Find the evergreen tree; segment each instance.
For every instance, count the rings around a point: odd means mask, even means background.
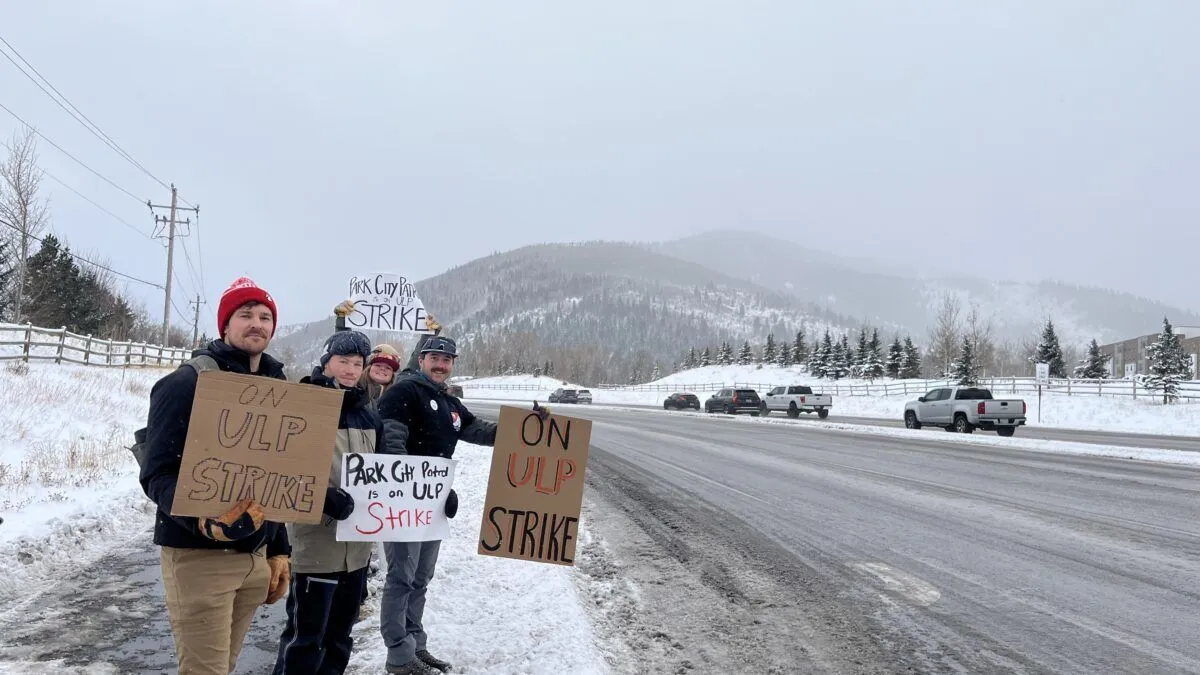
[[[661,371],[657,363],[654,366],[651,377],[651,382],[656,382],[662,378]]]
[[[721,345],[718,357],[717,364],[723,366],[732,365],[733,361],[733,354],[731,344],[725,340]]]
[[[706,346],[703,351],[700,357],[699,362],[699,367],[707,367],[712,365],[712,356],[710,347]]]
[[[1148,362],[1148,373],[1143,379],[1144,386],[1154,391],[1162,391],[1164,404],[1178,400],[1179,383],[1192,377],[1191,357],[1182,349],[1179,335],[1175,333],[1168,319],[1164,317],[1163,328],[1156,343],[1148,346],[1147,350]]]
[[[865,328],[862,328],[857,342],[857,347],[854,351],[850,359],[851,373],[857,377],[866,377],[865,372],[870,355],[869,350],[869,344]]]
[[[777,347],[775,360],[775,364],[781,367],[788,367],[793,364],[792,355],[793,351],[791,346],[786,343],[782,343]]]
[[[848,341],[848,337],[844,333],[840,340],[834,344],[831,356],[830,371],[830,376],[834,379],[840,379],[848,376],[851,371],[851,360],[853,357],[853,352]]]
[[[963,336],[958,357],[952,365],[951,370],[951,378],[956,380],[957,384],[964,386],[973,386],[978,384],[978,377],[979,365],[976,358],[975,349],[969,336]]]
[[[771,364],[775,363],[777,356],[776,350],[777,348],[773,333],[769,333],[764,346],[762,354],[761,362],[765,364]]]
[[[536,377],[540,377],[542,376],[544,371],[543,370],[542,366],[539,366],[534,369],[533,375]]]
[[[743,346],[739,354],[738,363],[740,365],[748,365],[754,361],[753,351],[748,341],[745,341]]]
[[[819,346],[814,346],[810,353],[809,364],[809,372],[814,376],[820,378],[825,378],[829,376],[831,368],[833,356],[833,343],[829,330],[827,328]]]
[[[1067,378],[1066,367],[1061,347],[1051,320],[1047,319],[1040,341],[1036,349],[1033,359],[1033,363],[1049,363],[1049,377],[1056,378]]]
[[[899,378],[904,359],[904,348],[898,335],[897,335],[889,349],[889,353],[886,362],[885,371],[888,377],[894,378]]]
[[[1088,348],[1086,355],[1075,369],[1075,377],[1085,379],[1107,379],[1109,375],[1107,365],[1111,357],[1102,353],[1096,339],[1093,338]]]
[[[683,364],[684,369],[688,369],[695,368],[698,364],[698,357],[694,345],[690,350]]]
[[[906,336],[903,348],[904,354],[901,366],[900,375],[900,379],[917,379],[922,376],[921,365],[921,355],[920,351],[914,344],[910,336]]]
[[[631,385],[639,384],[641,382],[641,378],[639,369],[635,366],[630,375],[628,380],[628,384]]]
[[[867,355],[862,364],[862,375],[872,380],[882,377],[885,373],[885,369],[882,357],[881,346],[877,329],[873,329],[872,336],[867,345],[866,351]]]
[[[9,291],[11,285],[15,279],[14,274],[19,263],[11,243],[0,237],[0,321],[7,321],[16,322],[16,317],[10,317],[12,301]]]
[[[799,330],[796,334],[791,350],[791,361],[796,364],[801,364],[805,362],[809,356],[805,338],[805,334],[803,330]]]

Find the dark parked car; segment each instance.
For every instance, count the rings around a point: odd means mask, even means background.
[[[558,388],[548,396],[548,403],[578,403],[578,392],[574,389],[568,389]]]
[[[688,393],[681,393],[677,392],[670,395],[664,400],[663,405],[665,410],[674,409],[680,410],[687,409],[691,409],[700,410],[701,406],[699,399],[696,395]]]
[[[705,402],[705,412],[710,413],[720,411],[730,414],[747,413],[756,417],[760,415],[761,399],[755,390],[748,389],[723,388]]]

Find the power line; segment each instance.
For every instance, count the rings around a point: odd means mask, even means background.
[[[70,257],[98,268],[112,273],[118,276],[159,289],[164,289],[161,285],[125,274],[109,267],[95,262],[73,253],[64,250]],[[21,228],[3,219],[0,219],[0,225],[4,225],[18,232],[24,232]],[[26,236],[41,244],[43,239],[28,233]]]
[[[118,185],[110,179],[89,166],[64,149],[42,133],[35,127],[27,122],[2,103],[0,103],[0,108],[16,119],[52,146],[77,163],[119,191],[122,192],[140,203],[144,203],[141,199],[128,190]]]
[[[134,166],[164,187],[169,187],[166,182],[157,177],[136,160],[93,122],[55,87],[4,38],[0,35],[0,41],[23,63],[47,85],[45,86],[31,75],[6,52],[0,49],[0,54],[4,55],[14,66],[57,104],[61,108],[82,125],[86,129]],[[46,86],[53,90],[54,94],[47,90]]]

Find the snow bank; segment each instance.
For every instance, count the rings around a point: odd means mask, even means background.
[[[816,391],[834,394],[833,420],[840,416],[902,420],[904,404],[936,386],[945,386],[943,381],[917,380],[875,381],[846,379],[835,382],[813,379],[798,368],[746,366],[716,366],[692,369],[671,375],[652,383],[626,389],[591,389],[594,403],[600,405],[661,406],[667,396],[676,391],[695,393],[703,402],[720,386],[747,385],[765,394],[767,387],[785,383],[810,384]],[[1182,402],[1168,405],[1148,396],[1099,395],[1089,386],[1074,386],[1070,395],[1060,386],[1043,394],[1040,413],[1037,394],[1019,390],[1014,394],[1008,385],[1000,384],[993,389],[995,396],[1025,400],[1029,425],[1070,429],[1192,436],[1200,433],[1200,403]],[[555,378],[528,376],[511,376],[492,378],[477,378],[463,382],[465,398],[519,401],[545,400],[552,391],[565,384]],[[1104,392],[1128,391],[1132,384],[1113,382],[1105,384]]]

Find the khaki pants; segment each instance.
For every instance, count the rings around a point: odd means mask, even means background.
[[[161,562],[166,604],[175,640],[180,675],[227,675],[233,672],[245,638],[256,609],[266,601],[270,580],[270,571],[263,551],[253,554],[219,550],[171,548],[163,546],[161,550]]]

